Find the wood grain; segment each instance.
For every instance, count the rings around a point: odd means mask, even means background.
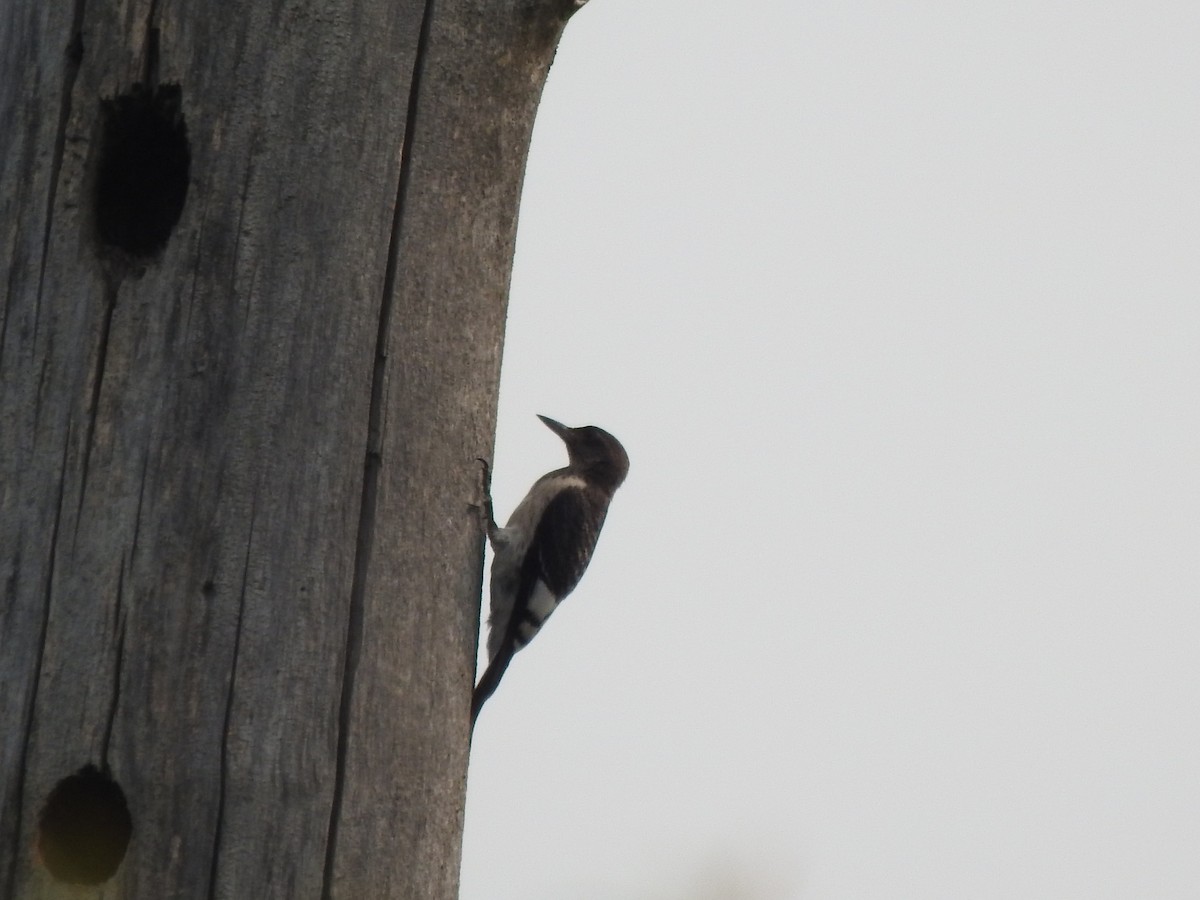
[[[570,4],[391,0],[134,0],[64,4],[11,0],[0,33],[0,622],[0,896],[67,897],[34,857],[38,811],[57,782],[90,763],[109,770],[127,797],[134,833],[122,867],[94,896],[144,898],[456,897],[482,560],[476,457],[490,455],[519,194],[534,112]],[[99,240],[94,203],[103,103],[140,84],[178,85],[191,159],[185,206],[163,250],[149,259],[115,250]]]

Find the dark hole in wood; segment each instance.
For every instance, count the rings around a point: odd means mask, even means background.
[[[181,105],[181,88],[177,85],[162,85],[152,88],[136,83],[130,92],[102,102],[103,124],[96,184],[96,220],[101,241],[135,256],[151,256],[162,250],[182,212],[189,182],[190,152]]]
[[[115,781],[91,764],[58,782],[50,794],[40,814],[37,847],[40,859],[52,876],[59,881],[74,884],[97,885],[111,878],[124,858],[132,832],[132,821],[123,791]]]

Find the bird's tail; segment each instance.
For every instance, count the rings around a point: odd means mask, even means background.
[[[504,642],[490,662],[475,688],[472,696],[471,721],[472,729],[483,705],[492,695],[496,690],[516,650],[515,643],[511,639]]]

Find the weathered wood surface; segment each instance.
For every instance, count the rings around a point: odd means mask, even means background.
[[[38,814],[55,784],[88,763],[108,768],[127,798],[134,835],[116,876],[84,896],[146,898],[453,898],[457,889],[482,546],[471,504],[479,488],[476,457],[490,452],[518,198],[534,111],[570,2],[363,0],[74,0],[8,0],[0,19],[0,621],[0,897],[82,896],[59,885],[35,856]],[[185,206],[162,251],[148,260],[101,248],[94,205],[103,102],[142,82],[179,86],[191,158]]]

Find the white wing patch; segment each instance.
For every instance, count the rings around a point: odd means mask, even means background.
[[[553,611],[559,602],[547,585],[540,578],[536,583],[528,604],[526,613],[518,624],[516,636],[518,646],[522,647],[528,644],[537,633]]]

